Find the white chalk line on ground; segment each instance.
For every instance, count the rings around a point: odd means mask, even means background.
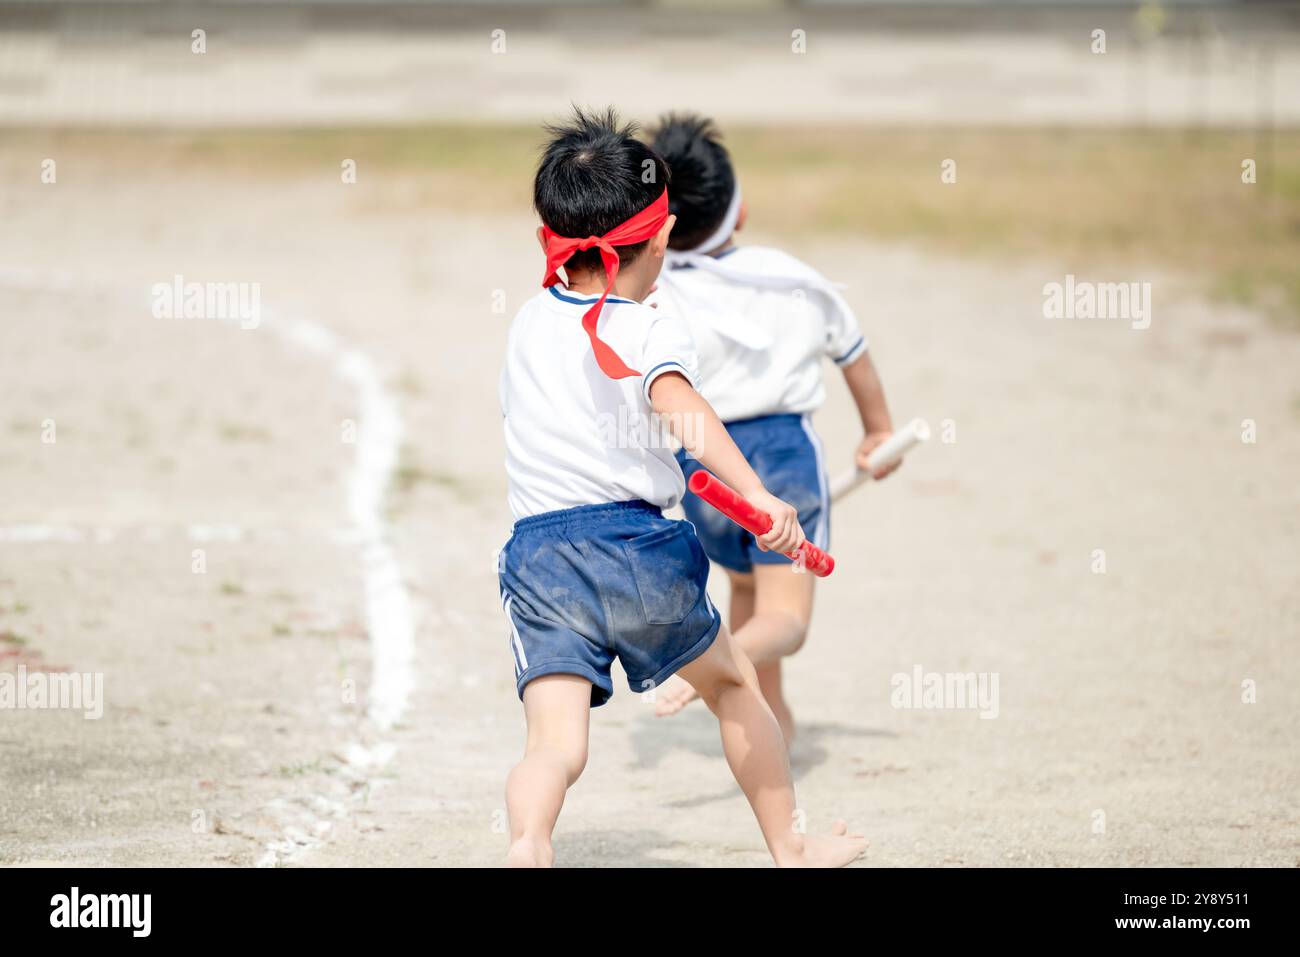
[[[397,462],[403,430],[398,407],[384,387],[372,360],[365,352],[344,342],[325,326],[305,319],[280,320],[263,308],[262,324],[284,341],[332,362],[335,374],[354,388],[358,401],[356,454],[347,485],[349,530],[331,532],[331,538],[360,546],[371,669],[367,717],[378,732],[390,731],[405,714],[414,685],[415,648],[413,603],[387,535],[383,504]],[[345,807],[318,794],[303,806],[307,826],[284,826],[281,838],[267,843],[257,866],[276,866],[321,843],[334,824],[325,818],[347,816]],[[0,542],[64,541],[109,543],[117,536],[114,529],[51,525],[17,525],[0,528]],[[348,743],[340,755],[366,794],[379,784],[375,777],[391,760],[397,749],[390,742]],[[67,273],[39,273],[0,267],[0,285],[18,289],[63,292],[85,291],[93,283]],[[249,531],[234,525],[188,525],[185,532],[192,541],[239,541],[249,539]],[[161,533],[159,526],[144,526],[146,540]],[[272,801],[273,811],[291,809],[290,801]]]
[[[355,465],[348,483],[348,511],[352,526],[360,536],[368,631],[371,635],[372,669],[368,715],[380,730],[389,730],[404,715],[414,684],[414,621],[411,598],[388,538],[383,506],[387,489],[397,465],[403,429],[397,405],[385,389],[371,359],[359,349],[345,345],[327,328],[306,320],[292,320],[281,333],[286,340],[334,360],[336,373],[354,387],[359,400]],[[273,318],[269,326],[274,330],[280,325]]]

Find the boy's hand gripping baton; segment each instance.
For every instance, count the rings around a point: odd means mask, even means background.
[[[872,479],[874,471],[900,460],[909,449],[930,439],[929,425],[922,419],[917,418],[909,422],[869,454],[867,470],[853,469],[838,476],[831,484],[831,499],[835,501]]]
[[[689,490],[755,536],[762,536],[771,530],[772,520],[768,514],[759,510],[727,485],[705,470],[701,469],[692,475],[688,484]],[[832,556],[806,540],[802,547],[786,555],[817,577],[826,577],[834,570],[835,562]]]

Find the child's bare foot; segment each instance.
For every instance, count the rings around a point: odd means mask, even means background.
[[[508,852],[506,866],[512,868],[550,868],[553,864],[553,850],[549,843],[541,844],[527,837],[521,837],[510,845]]]
[[[820,868],[844,867],[861,857],[868,847],[868,842],[862,834],[848,834],[846,821],[837,820],[829,836],[807,836],[803,838],[801,849],[789,855],[780,855],[777,860],[778,866]]]
[[[657,717],[669,716],[681,711],[685,706],[698,697],[697,691],[687,682],[675,674],[657,693],[655,712]]]

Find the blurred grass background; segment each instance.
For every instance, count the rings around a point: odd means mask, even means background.
[[[753,230],[786,236],[849,235],[920,244],[952,254],[996,260],[1041,260],[1138,279],[1143,268],[1158,268],[1193,278],[1209,297],[1246,305],[1300,328],[1300,130],[1261,134],[1248,131],[1117,129],[972,129],[912,130],[741,126],[724,130],[746,192]],[[11,130],[0,153],[39,150],[45,155],[83,154],[99,165],[128,164],[131,170],[181,176],[199,172],[265,177],[338,176],[340,157],[355,158],[367,182],[398,186],[402,204],[435,212],[529,214],[531,178],[543,133],[533,126],[434,125],[409,127],[275,131]],[[942,184],[939,165],[947,158],[957,161],[957,183]],[[1242,183],[1242,161],[1256,160],[1258,183]]]

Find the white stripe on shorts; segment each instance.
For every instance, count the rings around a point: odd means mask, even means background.
[[[824,465],[821,442],[812,426],[808,415],[801,415],[801,424],[814,449],[817,468],[821,506],[818,522],[811,534],[812,543],[822,549],[828,548],[828,529],[830,506],[830,497],[826,470]]]
[[[507,596],[504,608],[510,624],[512,639],[512,646],[515,652],[517,675],[521,675],[528,667],[526,655],[514,620],[511,606],[512,598]]]

